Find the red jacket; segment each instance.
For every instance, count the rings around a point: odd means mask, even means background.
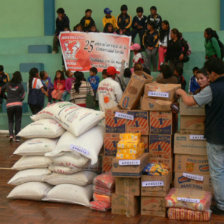
[[[54,83],[54,89],[57,90],[65,90],[65,80],[55,80]]]

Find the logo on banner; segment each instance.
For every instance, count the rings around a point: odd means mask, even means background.
[[[78,41],[65,41],[64,45],[65,47],[65,49],[64,54],[66,59],[76,59],[76,56],[80,48],[80,42]]]

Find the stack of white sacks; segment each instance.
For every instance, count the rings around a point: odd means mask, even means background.
[[[99,153],[103,145],[103,138],[104,128],[100,123],[104,118],[104,113],[102,112],[80,107],[74,104],[67,102],[60,102],[47,107],[37,114],[31,117],[34,122],[22,129],[18,135],[27,139],[23,144],[18,147],[14,154],[23,156],[14,164],[13,168],[19,171],[10,179],[9,184],[17,186],[9,193],[8,198],[13,199],[19,199],[40,200],[80,204],[88,207],[93,194],[93,189],[92,184],[96,173],[88,169],[98,163]]]

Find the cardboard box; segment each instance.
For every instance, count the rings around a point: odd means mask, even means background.
[[[169,171],[168,175],[164,176],[155,176],[143,175],[141,179],[141,196],[157,196],[159,197],[164,196],[164,198],[167,194],[170,188],[171,178],[171,174]]]
[[[119,110],[116,108],[112,109],[106,110],[105,116],[105,120],[106,132],[109,133],[140,133],[143,135],[148,135],[149,133],[149,116],[147,111],[135,110],[130,111],[126,110]]]
[[[129,109],[127,110],[135,109],[139,102],[144,90],[145,83],[150,82],[153,80],[148,80],[141,76],[133,75],[132,75],[130,80],[124,92],[120,102],[119,105],[122,109]]]
[[[149,163],[161,163],[167,166],[168,169],[171,173],[172,175],[173,167],[173,162],[172,158],[168,159],[157,157],[150,157],[149,159]],[[172,180],[172,176],[171,174],[171,178]]]
[[[115,193],[118,194],[122,194],[120,195],[126,194],[134,196],[140,196],[141,194],[141,178],[122,178],[119,177],[115,178],[115,183],[116,189]]]
[[[171,106],[173,102],[172,101],[168,101],[162,100],[154,99],[147,97],[143,96],[142,100],[141,101],[141,110],[152,111],[158,111],[162,112],[171,111]]]
[[[141,197],[141,215],[157,216],[162,217],[166,217],[165,197],[147,197],[143,196],[145,197]]]
[[[198,105],[192,106],[187,106],[182,102],[184,101],[180,100],[180,115],[184,115],[199,116],[204,116],[205,114],[205,108],[204,106],[200,107]]]
[[[152,83],[146,84],[145,87],[144,95],[145,97],[149,97],[155,99],[165,100],[170,101],[174,101],[175,99],[175,93],[178,88],[181,88],[181,85],[179,84],[162,84],[154,82]]]
[[[175,157],[175,172],[183,172],[196,174],[205,175],[209,175],[209,169],[208,158],[207,156],[191,155],[180,155],[176,154]]]
[[[102,169],[103,172],[110,172],[112,168],[112,162],[114,158],[113,156],[103,156]]]
[[[179,188],[194,189],[208,191],[212,192],[212,185],[210,175],[201,175],[191,174],[180,172],[175,172],[174,185],[175,188]],[[186,177],[185,174],[190,175],[197,176],[195,177],[199,178],[203,177],[203,181],[200,181]]]
[[[107,156],[116,156],[117,150],[117,144],[119,141],[119,134],[117,133],[105,133],[104,136],[104,155]],[[147,136],[141,136],[141,142],[144,142],[144,146],[145,152],[148,152],[149,150],[148,144],[149,140],[149,137]]]
[[[149,135],[149,152],[150,156],[155,157],[159,157],[168,159],[172,158],[173,153],[172,146],[172,136],[170,135]]]
[[[205,116],[181,116],[180,119],[180,131],[181,133],[192,134],[204,134],[205,126]]]
[[[206,142],[206,140],[204,140],[200,137],[204,137],[200,135],[193,135],[176,133],[174,137],[174,152],[175,154],[200,155],[207,155]]]
[[[114,214],[124,215],[128,216],[128,217],[137,215],[139,213],[140,209],[140,197],[132,196],[131,196],[127,194],[122,195],[118,194],[112,194],[112,209],[111,213]]]
[[[149,159],[149,155],[150,154],[146,153],[144,154],[136,160],[120,160],[115,158],[113,159],[112,170],[112,175],[116,177],[139,177],[142,175],[142,171],[147,164],[148,164]],[[135,165],[130,165],[132,164],[137,164]]]
[[[174,117],[172,112],[150,112],[150,130],[150,134],[166,134],[170,135],[174,133],[176,129],[174,121]]]

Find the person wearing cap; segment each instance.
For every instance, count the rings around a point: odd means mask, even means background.
[[[143,16],[143,9],[142,7],[138,7],[136,10],[137,16],[136,15],[133,19],[132,26],[132,42],[134,42],[136,35],[139,34],[140,41],[142,49],[144,49],[144,46],[142,44],[142,38],[144,34],[146,27],[147,22],[147,18],[144,14]]]
[[[102,22],[103,22],[103,26],[105,29],[105,27],[108,23],[112,24],[113,28],[116,29],[116,19],[112,14],[111,16],[112,10],[108,9],[110,8],[106,8],[104,9],[105,17],[104,15]]]
[[[122,5],[120,9],[121,10],[121,14],[117,17],[117,33],[123,35],[130,35],[130,28],[132,24],[132,20],[131,16],[127,13],[128,9],[127,5]]]
[[[122,97],[123,92],[122,91],[120,84],[116,81],[115,82],[116,74],[118,74],[118,73],[114,67],[111,66],[107,68],[106,76],[108,76],[100,82],[98,88],[98,92],[97,90],[99,101],[99,106],[101,111],[106,111],[104,110],[109,109],[117,106]]]
[[[157,13],[157,8],[154,6],[153,5],[150,9],[151,14],[149,15],[147,21],[153,23],[154,23],[155,27],[156,30],[160,30],[161,28],[162,21],[162,17]]]

